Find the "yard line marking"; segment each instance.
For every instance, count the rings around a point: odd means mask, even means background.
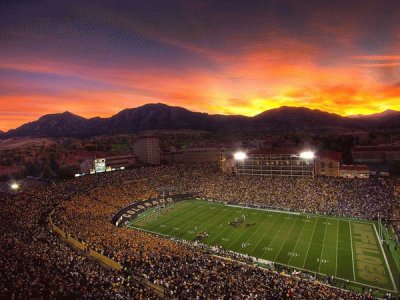
[[[338,242],[339,232],[339,219],[337,222],[337,237],[336,252],[336,259],[335,274],[335,278],[337,274],[338,256],[338,250],[339,246]]]
[[[290,230],[288,230],[288,233],[285,238],[284,241],[283,241],[281,246],[274,259],[274,261],[276,261],[279,255],[282,250],[284,245],[286,242],[288,238],[291,234],[296,224],[296,221],[294,221],[291,226]]]
[[[319,265],[318,272],[320,272],[320,270],[323,254],[324,250],[324,246],[326,238],[326,234],[328,226],[328,223],[326,222],[322,223],[325,225],[325,229],[323,242],[321,252],[319,261]]]
[[[377,230],[375,226],[375,224],[372,224],[374,228],[376,235],[377,239],[378,238],[378,242],[382,251],[387,267],[392,281],[393,286],[397,293],[397,287],[395,283],[394,278],[391,271],[386,255],[381,242],[380,243],[379,236]]]
[[[247,235],[246,239],[247,240],[242,242],[247,242],[251,237],[254,234],[255,230],[254,228],[252,233],[247,233],[249,232],[245,231],[241,234],[239,235],[237,239],[233,240],[235,241],[229,245],[229,248],[233,248],[233,247],[238,241],[242,239],[243,236]],[[259,220],[259,219],[263,217],[262,215],[257,218],[257,223]]]
[[[355,252],[356,241],[353,241],[354,236],[352,234],[352,224],[359,223],[372,225],[374,228],[375,235],[377,239],[378,234],[378,230],[376,226],[377,225],[370,222],[366,222],[357,220],[347,219],[349,220],[343,220],[345,225],[345,221],[348,221],[349,227],[349,236],[351,239],[352,262],[352,264],[354,281],[352,281],[358,285],[374,288],[376,288],[383,291],[394,292],[396,293],[398,290],[398,288],[395,283],[395,275],[391,269],[388,260],[391,257],[386,257],[390,254],[386,255],[385,250],[386,250],[384,245],[379,242],[380,244],[381,251],[383,254],[386,266],[391,278],[390,282],[392,283],[392,288],[393,286],[394,290],[390,289],[386,289],[375,285],[370,285],[355,281],[355,264],[359,261],[355,261],[356,258],[357,260],[357,253],[353,253]],[[189,208],[185,206],[180,206],[179,209],[183,210],[177,215],[174,210],[178,207],[173,207],[171,211],[167,215],[163,215],[162,218],[166,218],[160,222],[157,219],[155,223],[158,224],[157,229],[160,229],[160,227],[164,227],[163,221],[166,219],[169,221],[173,221],[174,218],[178,219],[183,217],[184,222],[185,221],[187,221],[187,219],[192,218],[191,222],[193,219],[197,220],[200,218],[198,217],[193,218],[193,216]],[[321,252],[322,258],[325,251],[330,248],[335,248],[336,256],[336,260],[335,271],[337,275],[338,265],[338,253],[339,247],[338,240],[340,232],[339,231],[340,221],[343,219],[337,219],[326,217],[321,216],[319,220],[321,220],[321,221],[325,218],[327,219],[331,219],[337,221],[337,243],[336,247],[326,246],[326,240],[331,241],[327,238],[331,237],[326,235],[328,227],[327,228],[328,224],[323,224],[326,225],[325,232],[325,234],[323,242],[323,247],[322,254]],[[182,231],[181,222],[175,223],[177,222],[170,222],[176,226],[168,226],[170,230],[169,234],[162,234],[161,232],[157,231],[153,231],[148,229],[140,228],[135,227],[134,222],[130,222],[126,227],[131,228],[145,232],[156,234],[160,236],[166,237],[170,237],[174,236],[173,231],[174,227],[178,228],[179,227],[180,227]],[[277,219],[271,218],[272,219],[270,224],[267,228],[271,229],[274,225],[274,224],[278,225],[281,221],[279,221],[283,219],[278,217]],[[278,239],[281,240],[280,235],[283,231],[278,229],[278,231],[274,234],[272,242]],[[262,242],[263,238],[258,241],[258,243],[253,243],[253,245],[249,246],[248,249],[254,249],[258,247]],[[266,231],[260,234],[256,235],[264,237],[266,236],[271,232],[267,232],[270,230],[264,230]],[[299,235],[296,241],[295,248],[297,247],[300,242],[300,240],[301,236]],[[314,225],[314,229],[312,233],[313,236],[315,234],[316,226],[318,226],[318,220]],[[205,223],[206,227],[213,227],[212,223],[207,222]],[[291,260],[293,256],[289,259],[289,264],[278,263],[282,265],[290,266]],[[286,218],[288,219],[282,223],[286,224],[290,221],[291,222],[294,220],[288,220],[291,218]],[[313,249],[310,249],[311,245],[309,244],[308,250],[306,256],[308,256],[309,252]],[[320,267],[322,263],[324,260],[320,258],[319,266],[319,270],[320,272]],[[282,249],[283,245],[282,243],[281,248],[278,252],[278,257]],[[303,226],[300,232],[301,235],[304,230],[304,226]],[[271,216],[277,216],[277,214],[271,214]],[[218,223],[217,218],[215,219],[215,223]],[[292,229],[287,232],[293,232],[293,227]],[[284,243],[287,241],[288,237],[284,240]],[[190,213],[192,217],[187,217]],[[268,252],[264,249],[264,254]],[[150,217],[154,214],[153,213],[149,215]],[[220,230],[225,231],[222,227]],[[311,272],[310,270],[306,270],[307,272]],[[214,211],[218,210],[218,208],[217,207]],[[302,225],[307,223],[305,223],[301,222]],[[183,224],[185,225],[187,223],[186,222]],[[312,227],[311,223],[309,226]],[[201,217],[203,220],[203,215]],[[260,256],[256,255],[258,256],[256,257],[262,257]],[[345,279],[341,278],[343,280],[347,280]],[[149,216],[146,216],[144,219]],[[322,222],[325,223],[329,223],[327,222]],[[321,273],[316,273],[319,274],[323,274]],[[186,218],[184,217],[186,214]],[[290,267],[294,268],[294,266]],[[336,278],[341,279],[337,277],[336,277]],[[184,213],[181,212],[184,211]],[[325,272],[324,275],[326,275]],[[285,217],[284,220],[286,219]]]
[[[352,233],[351,224],[350,220],[348,220],[350,232],[350,237],[351,241],[350,242],[351,246],[352,258],[353,274],[353,280],[356,281],[355,278],[355,269],[354,262],[355,264],[354,259],[353,246],[353,242]]]
[[[364,283],[352,281],[350,279],[349,282],[354,283],[358,285],[365,286],[371,288],[377,289],[394,293],[398,293],[397,292],[396,290],[391,290],[386,288],[382,288],[378,286],[369,285]],[[297,267],[298,270],[304,271],[308,273],[310,273],[326,276],[328,275],[324,273],[314,272],[313,272],[308,269]],[[294,267],[287,264],[279,263],[279,265],[280,265],[292,268]],[[336,277],[336,279],[339,279],[343,281],[348,281],[348,279],[346,278]],[[347,291],[349,290],[344,289]]]
[[[228,230],[232,230],[232,228],[228,227],[227,227],[215,237],[211,240],[207,242],[210,244],[211,246],[211,244],[216,242],[217,240],[218,242],[218,237],[222,235],[221,234],[225,233]],[[231,212],[232,216],[235,216],[233,215],[237,213],[235,212]],[[233,232],[229,233],[228,234],[227,236],[228,236]],[[227,216],[224,216],[224,220],[226,217]]]
[[[233,212],[231,212],[229,213],[220,215],[222,216],[213,220],[215,221],[211,223],[205,222],[204,221],[208,216],[207,215],[205,216],[201,215],[202,217],[199,221],[203,221],[199,226],[199,228],[202,227],[207,226],[201,230],[207,231],[211,229],[209,228],[214,228],[219,225],[217,224],[222,224],[221,222],[228,216],[233,215]],[[197,218],[194,219],[197,220]]]
[[[198,230],[200,230],[200,227],[204,227],[208,225],[203,221],[208,217],[208,212],[205,210],[201,210],[200,212],[196,209],[192,209],[192,212],[189,212],[180,222],[178,217],[178,221],[176,222],[172,222],[171,225],[172,227],[172,224],[178,224],[183,228],[183,232],[184,232],[190,229],[192,225],[196,222],[197,227],[198,225]],[[213,205],[208,203],[207,203],[206,205]],[[209,228],[208,226],[207,229]]]
[[[305,226],[305,224],[304,222],[301,230],[299,234],[295,245],[292,251],[293,252],[295,251],[298,243],[300,239],[300,237],[302,233]],[[294,257],[292,256],[291,256],[288,262],[288,265],[290,265],[291,259]]]
[[[254,255],[254,251],[256,250],[259,245],[264,239],[267,235],[271,229],[275,224],[278,220],[279,222],[279,217],[275,216],[275,217],[274,221],[270,224],[269,223],[268,229],[266,229],[262,237],[256,245],[252,250],[252,256]],[[264,252],[265,254],[265,251]]]
[[[174,207],[170,207],[173,209],[169,211],[164,215],[159,215],[158,217],[152,225],[156,226],[160,223],[167,223],[171,226],[177,225],[176,224],[180,221],[176,222],[172,222],[171,224],[168,223],[172,220],[179,220],[181,215],[185,215],[186,217],[181,220],[180,222],[183,223],[181,222],[185,220],[188,215],[191,216],[187,218],[191,218],[194,213],[193,211],[194,210],[190,211],[190,206],[183,207],[184,208],[180,211],[175,210],[181,208],[182,208],[182,206],[179,207],[175,205]],[[162,212],[164,208],[163,208],[159,211]],[[178,212],[178,218],[176,215]]]
[[[275,238],[277,234],[281,229],[283,224],[287,223],[286,222],[286,220],[285,218],[282,224],[281,222],[281,224],[274,234],[273,238],[272,239],[265,247],[270,247]],[[268,251],[264,251],[262,258],[263,256],[264,258],[264,254]],[[270,260],[272,260],[271,258]]]
[[[305,256],[304,262],[302,268],[304,269],[305,264],[307,259],[308,254],[311,246],[312,238],[315,232],[316,225],[318,221],[318,218],[315,218],[316,221],[315,222],[313,232],[311,235],[311,237],[308,248],[307,252]]]

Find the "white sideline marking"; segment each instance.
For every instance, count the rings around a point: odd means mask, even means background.
[[[278,213],[290,214],[297,215],[301,215],[301,213],[297,212],[286,211],[275,209],[277,210],[263,208],[249,207],[247,207],[236,205],[227,204],[226,206],[231,207],[233,207],[245,209],[253,209],[257,210],[273,212]]]
[[[380,242],[377,230],[375,226],[375,224],[372,224],[374,228],[378,242],[381,248],[386,264],[391,278],[394,289],[397,291],[397,287],[394,281],[394,280],[389,264],[384,250],[382,246],[382,243]]]
[[[173,236],[154,231],[133,226],[134,225],[128,225],[127,227],[140,231],[154,234],[168,239],[173,238]],[[397,293],[397,288],[394,284],[395,289],[393,290],[388,289],[359,282],[355,281],[349,281],[351,282],[361,286],[363,286],[376,289],[393,293]],[[310,273],[311,271],[307,269],[304,269],[304,267],[305,261],[302,268],[298,267],[297,268],[297,269]],[[279,264],[287,267],[294,268],[293,266],[287,264],[279,263]],[[339,277],[336,276],[335,278],[345,281],[349,279],[343,278]],[[375,224],[368,223],[369,224],[373,225],[376,233],[377,233],[375,226]],[[326,274],[315,272],[317,274],[326,276]],[[315,223],[313,234],[314,233],[317,221]],[[308,254],[308,250],[305,259],[306,260]],[[358,223],[366,223],[368,222],[362,222],[362,221]],[[259,259],[259,261],[264,261],[263,259]],[[271,261],[265,260],[266,262],[273,262]],[[389,267],[389,272],[391,272],[390,268]],[[274,249],[268,248],[269,251],[269,249],[273,250]],[[265,247],[264,246],[263,251]],[[310,244],[311,246],[311,241]]]
[[[353,280],[356,281],[355,278],[355,268],[354,264],[355,264],[354,260],[353,245],[352,231],[351,224],[350,220],[348,220],[350,232],[351,244],[352,259],[353,275]]]

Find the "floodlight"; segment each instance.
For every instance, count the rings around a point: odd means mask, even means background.
[[[303,159],[314,159],[314,156],[315,158],[314,152],[310,151],[304,151],[300,153],[300,157]]]
[[[17,190],[21,187],[20,186],[17,182],[15,182],[10,185],[10,186],[12,190]]]
[[[245,152],[239,151],[240,152],[236,152],[234,155],[234,159],[237,160],[243,160],[247,158],[247,156]]]

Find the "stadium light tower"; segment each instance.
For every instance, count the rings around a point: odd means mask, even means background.
[[[247,158],[247,154],[246,153],[242,151],[237,151],[239,152],[234,153],[234,159],[237,160],[242,161]]]
[[[314,159],[315,155],[314,152],[310,151],[304,151],[300,153],[300,157],[303,159],[310,160]]]
[[[12,190],[17,191],[20,187],[20,186],[17,182],[13,182],[10,186]]]

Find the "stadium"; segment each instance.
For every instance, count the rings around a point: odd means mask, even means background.
[[[39,298],[47,294],[52,298],[209,299],[275,299],[290,298],[313,299],[366,299],[398,297],[399,281],[399,250],[395,233],[390,225],[393,207],[398,204],[399,196],[396,192],[400,182],[395,178],[346,179],[243,176],[222,173],[212,166],[190,166],[176,164],[89,175],[41,187],[24,186],[21,192],[2,197],[2,265],[7,270],[15,270],[1,275],[0,284],[3,298]]]

